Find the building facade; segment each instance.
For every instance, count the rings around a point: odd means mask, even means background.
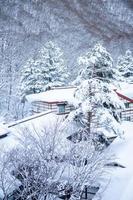
[[[121,116],[122,121],[132,121],[133,123],[133,98],[132,100],[131,95],[126,94],[122,94],[122,92],[118,92],[116,91],[117,94],[124,103],[125,106],[124,109],[122,109],[120,113],[120,118]]]
[[[76,87],[57,87],[59,88],[55,88],[48,90],[48,91],[37,94],[32,94],[27,96],[26,98],[29,103],[31,103],[31,112],[34,113],[40,113],[45,111],[50,110],[57,114],[66,114],[70,113],[70,111],[74,110],[74,107],[72,103],[72,99],[74,98],[74,93],[76,89]]]

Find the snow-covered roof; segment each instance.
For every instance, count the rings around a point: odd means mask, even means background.
[[[101,191],[99,191],[99,193],[101,192],[102,200],[119,200],[132,200],[133,198],[133,161],[132,157],[133,147],[133,123],[131,122],[123,122],[123,126],[125,133],[124,138],[122,139],[118,138],[114,140],[114,142],[110,145],[109,150],[112,152],[110,153],[114,153],[116,157],[116,162],[117,162],[125,167],[125,168],[116,167],[113,169],[112,170],[111,177],[108,177],[103,185],[105,186],[103,187],[101,187]]]
[[[3,139],[0,139],[0,151],[3,152],[6,150],[9,150],[13,148],[18,144],[18,139],[22,133],[25,128],[29,129],[34,135],[36,132],[36,131],[41,134],[42,130],[46,130],[48,132],[52,134],[54,134],[54,132],[55,126],[59,126],[58,129],[62,131],[58,131],[58,143],[60,143],[59,147],[60,146],[62,146],[61,151],[63,151],[59,153],[64,153],[67,149],[67,147],[70,142],[71,141],[66,140],[66,138],[61,128],[61,122],[64,121],[64,116],[59,116],[51,112],[43,112],[45,113],[36,114],[30,117],[27,117],[21,120],[19,120],[13,123],[11,123],[6,126],[7,128],[7,132],[10,133],[8,136]],[[2,125],[0,127],[1,127],[0,130],[3,130],[2,127],[6,127]]]
[[[129,101],[133,102],[133,84],[128,84],[124,83],[126,84],[121,84],[121,88],[117,90],[116,89],[117,94],[123,98],[124,98]]]
[[[41,101],[50,103],[57,102],[62,102],[66,101],[68,102],[72,102],[74,98],[74,93],[76,89],[76,87],[67,87],[65,88],[57,88],[49,90],[48,91],[36,94],[27,95],[26,98],[28,102]]]

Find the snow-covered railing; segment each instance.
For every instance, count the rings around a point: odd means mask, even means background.
[[[10,132],[10,128],[15,126],[26,122],[40,117],[44,116],[53,112],[54,111],[47,111],[37,114],[34,115],[29,117],[23,118],[25,119],[18,120],[14,122],[12,122],[8,124],[2,125],[4,124],[0,125],[0,138],[3,138],[7,136]]]
[[[44,112],[30,116],[31,117],[27,117],[23,119],[13,122],[9,124],[8,123],[8,128],[13,127],[15,126],[23,123],[31,120],[34,119],[38,118],[53,112],[54,111],[46,111]]]
[[[54,86],[49,89],[51,90],[56,90],[63,89],[67,89],[78,88],[75,86],[63,86],[57,87],[55,86],[54,88]]]

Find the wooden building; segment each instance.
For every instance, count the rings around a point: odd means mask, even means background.
[[[68,86],[69,87],[56,87],[41,93],[37,94],[33,94],[26,96],[26,100],[31,104],[31,109],[32,113],[39,113],[50,110],[57,114],[67,114],[71,111],[75,109],[73,105],[74,99],[74,94],[76,90],[76,87],[72,87]],[[120,111],[120,115],[122,120],[125,121],[133,121],[133,84],[128,84],[126,87],[126,88],[120,90],[120,91],[115,89],[115,91],[120,98],[124,103],[125,104],[125,108]]]
[[[76,87],[56,87],[44,92],[37,94],[32,94],[27,96],[26,99],[30,104],[31,102],[31,107],[32,113],[39,113],[43,112],[47,110],[50,110],[57,114],[67,114],[71,111],[74,110],[74,107],[72,103],[74,97],[74,93],[76,89]]]
[[[133,123],[133,88],[130,88],[130,93],[129,90],[125,91],[116,91],[117,94],[124,103],[125,106],[120,113],[120,116],[123,121],[132,121]]]

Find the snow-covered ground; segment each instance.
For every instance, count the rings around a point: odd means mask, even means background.
[[[120,140],[120,138],[115,139],[113,143],[108,148],[111,153],[111,154],[115,155],[116,160],[114,160],[126,168],[114,167],[110,167],[111,171],[110,175],[106,178],[107,177],[104,177],[103,184],[99,191],[99,192],[96,196],[100,194],[102,196],[102,200],[133,200],[133,190],[132,192],[133,184],[133,161],[132,157],[133,147],[133,122],[124,122],[123,121],[122,126],[125,132],[124,136]],[[52,113],[48,113],[50,114],[22,123],[24,124],[20,124],[13,128],[10,128],[10,133],[6,138],[0,139],[0,151],[9,150],[13,148],[14,146],[18,144],[17,138],[19,135],[22,129],[25,128],[35,129],[39,131],[45,129],[49,130],[50,128],[55,126],[55,124],[59,125],[60,126],[61,125],[64,118],[63,116],[58,116]],[[67,145],[70,145],[70,141],[66,140],[66,136],[61,131],[57,137],[60,144],[60,148],[62,144],[62,153],[64,153],[67,149]],[[52,134],[52,131],[51,133],[48,134]]]
[[[7,137],[0,139],[0,151],[3,152],[11,149],[17,145],[18,143],[19,138],[22,137],[23,133],[23,131],[26,131],[26,129],[31,130],[31,133],[36,134],[37,131],[40,135],[42,131],[45,131],[50,135],[50,133],[52,138],[52,134],[56,134],[56,137],[58,141],[59,145],[62,150],[62,154],[63,153],[67,150],[67,145],[71,142],[68,140],[66,140],[66,138],[61,130],[61,126],[65,116],[53,114],[55,113],[49,113],[45,115],[39,114],[35,115],[37,116],[37,118],[29,117],[18,121],[15,126],[6,129],[7,132],[10,134]],[[2,128],[6,126],[0,125],[1,128],[0,129],[1,131],[5,130]],[[55,133],[55,129],[60,130],[58,133]],[[10,123],[9,126],[16,124],[14,123]],[[31,119],[33,120],[28,120]],[[4,131],[3,133],[5,133]],[[62,145],[62,149],[61,147]],[[24,123],[21,123],[22,122]]]
[[[106,180],[103,185],[99,191],[100,196],[102,196],[101,200],[133,200],[133,161],[132,157],[133,147],[133,122],[123,122],[122,127],[123,125],[124,132],[125,130],[124,138],[120,139],[120,138],[115,139],[113,143],[110,145],[109,150],[110,150],[112,154],[114,154],[116,158],[116,162],[117,162],[125,167],[125,168],[116,167],[112,167],[112,172],[108,178],[108,179],[105,178]]]

